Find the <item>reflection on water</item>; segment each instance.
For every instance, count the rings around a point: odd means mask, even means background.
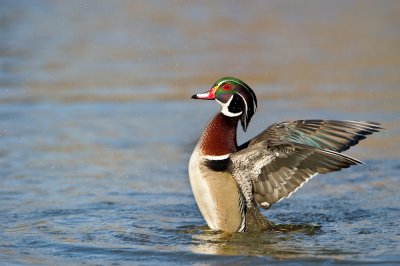
[[[192,232],[193,236],[193,243],[190,247],[191,251],[199,254],[220,255],[228,255],[235,256],[239,255],[248,256],[270,256],[277,259],[292,259],[312,254],[306,248],[298,247],[292,244],[299,237],[303,238],[311,237],[319,232],[321,226],[313,225],[290,225],[282,224],[274,230],[261,233],[229,233],[212,231],[207,228],[203,228],[200,233]],[[290,248],[284,246],[291,242]]]
[[[0,254],[0,264],[34,265],[77,265],[186,264],[258,264],[275,263],[332,264],[399,263],[399,165],[400,135],[399,118],[400,10],[398,1],[313,1],[307,4],[290,1],[231,2],[153,1],[84,2],[80,1],[5,1],[0,6]],[[259,108],[247,133],[239,132],[239,141],[245,141],[274,122],[292,119],[315,118],[369,120],[381,122],[386,130],[367,139],[347,153],[367,163],[341,172],[315,178],[289,199],[280,202],[264,213],[271,221],[281,224],[316,225],[292,232],[275,231],[258,234],[227,234],[208,230],[195,204],[187,176],[188,159],[204,124],[218,109],[217,105],[191,102],[189,98],[194,92],[206,91],[215,80],[226,75],[238,76],[253,87],[259,98]]]

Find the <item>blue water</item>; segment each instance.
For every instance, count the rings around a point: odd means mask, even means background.
[[[80,263],[125,265],[133,261],[142,264],[207,262],[211,263],[290,262],[318,263],[322,261],[333,263],[397,262],[400,258],[398,254],[400,241],[398,193],[400,164],[398,160],[367,160],[365,166],[357,166],[341,172],[315,178],[289,199],[273,206],[265,215],[276,223],[319,224],[321,229],[287,233],[238,234],[228,235],[208,230],[194,202],[187,176],[187,164],[199,125],[191,113],[204,108],[188,102],[99,103],[67,104],[44,103],[17,105],[3,105],[0,109],[2,116],[1,124],[4,129],[1,140],[1,165],[0,198],[1,204],[0,261],[13,264],[73,264]],[[205,120],[197,113],[196,120]]]
[[[215,3],[135,2],[106,2],[0,1],[1,39],[0,50],[0,265],[140,265],[213,264],[362,265],[370,264],[395,265],[400,264],[400,178],[399,58],[398,3],[394,2],[334,2],[313,2],[313,9],[290,2],[274,1],[250,5],[225,1]],[[381,122],[385,130],[368,138],[346,153],[366,163],[339,172],[317,176],[289,198],[274,205],[263,214],[275,223],[305,225],[304,229],[292,232],[276,232],[233,234],[209,231],[198,210],[191,191],[187,171],[188,159],[205,124],[219,109],[214,102],[189,100],[192,94],[206,91],[216,79],[229,73],[242,78],[252,86],[259,97],[259,108],[246,134],[239,132],[239,141],[243,142],[275,122],[293,119],[315,118],[369,120]],[[219,6],[227,7],[219,13]]]

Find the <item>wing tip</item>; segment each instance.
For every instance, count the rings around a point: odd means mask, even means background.
[[[343,120],[341,121],[345,122],[361,126],[366,127],[365,129],[368,129],[372,131],[371,134],[375,132],[379,132],[380,130],[384,130],[380,123],[372,121],[356,120]],[[340,120],[339,120],[335,122],[340,122]]]

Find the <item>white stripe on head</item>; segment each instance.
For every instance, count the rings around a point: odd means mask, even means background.
[[[236,83],[242,86],[243,87],[248,87],[247,85],[236,80],[232,79],[225,79],[223,80],[217,84],[218,88],[222,83],[229,81]]]
[[[246,100],[239,92],[235,92],[243,99],[245,106],[245,110],[246,117],[247,119],[248,115],[247,109],[248,111],[247,107],[248,108]]]
[[[224,114],[225,116],[232,117],[236,117],[241,115],[242,113],[242,111],[237,113],[234,113],[230,112],[228,107],[232,100],[234,95],[231,95],[230,99],[225,103],[223,103],[216,98],[214,99],[222,106],[221,113]]]
[[[235,92],[243,99],[243,101],[245,105],[245,110],[244,108],[245,114],[245,118],[240,120],[242,120],[243,131],[244,130],[245,132],[248,126],[249,121],[248,120],[248,108],[246,100],[239,92]]]
[[[250,94],[251,88],[249,86],[239,81],[232,79],[225,79],[223,80],[217,84],[217,87],[220,87],[221,84],[228,81],[233,82],[240,85],[245,88],[249,90],[250,90],[249,92]],[[257,105],[255,101],[254,97],[252,97],[254,112],[255,114],[257,107]],[[247,109],[247,103],[245,99],[241,94],[240,96],[242,97],[246,104],[246,111]]]

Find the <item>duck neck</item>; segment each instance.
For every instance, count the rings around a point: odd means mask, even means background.
[[[237,139],[236,141],[237,125],[240,117],[229,117],[219,112],[209,123],[203,133],[199,141],[198,145],[200,150],[202,154],[212,156],[219,156],[228,154],[237,151]]]

